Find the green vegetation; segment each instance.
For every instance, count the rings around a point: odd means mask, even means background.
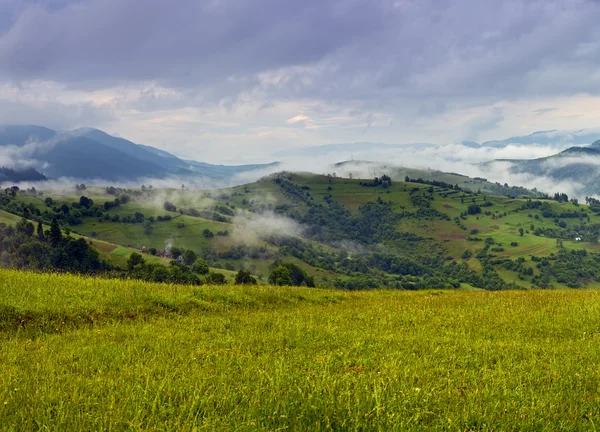
[[[403,430],[594,430],[600,419],[598,378],[600,311],[600,292],[587,290],[485,292],[395,291],[350,292],[259,286],[181,286],[0,270],[0,365],[0,423],[2,429],[99,430],[193,430]]]
[[[431,173],[429,178],[411,176],[424,173],[404,169],[403,176],[385,174],[373,180],[365,180],[304,174],[279,173],[252,184],[219,190],[202,191],[151,188],[125,189],[116,187],[94,188],[78,185],[73,190],[60,194],[47,191],[22,190],[0,197],[0,208],[15,215],[48,225],[54,218],[75,237],[91,238],[102,259],[124,269],[133,250],[143,254],[148,272],[137,276],[149,281],[165,280],[162,268],[154,278],[156,265],[172,267],[168,262],[181,256],[186,267],[191,267],[197,258],[233,280],[240,271],[247,272],[259,283],[289,284],[339,288],[351,290],[379,288],[414,289],[436,288],[457,289],[481,288],[492,290],[526,288],[600,287],[600,271],[596,258],[600,236],[600,203],[591,197],[583,204],[559,192],[548,197],[532,190],[532,197],[518,199],[484,193],[469,187],[467,181],[487,184],[485,179],[468,179],[455,174]],[[306,274],[306,278],[294,278],[290,269],[277,268],[281,262],[295,265]],[[552,265],[567,257],[566,252],[586,250],[568,265]],[[193,272],[203,280],[214,280],[206,273]],[[195,278],[166,280],[194,283]]]

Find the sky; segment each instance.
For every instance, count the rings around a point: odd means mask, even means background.
[[[450,144],[466,140],[485,141],[552,129],[570,130],[600,127],[600,1],[518,0],[301,0],[61,0],[0,0],[0,120],[6,124],[38,124],[63,131],[88,126],[191,158],[214,163],[268,162],[278,152],[323,144],[361,142]]]

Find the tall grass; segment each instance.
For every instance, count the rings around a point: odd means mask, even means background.
[[[0,428],[20,430],[151,430],[415,430],[432,429],[455,430],[595,430],[600,420],[600,293],[595,291],[464,292],[391,292],[346,293],[306,289],[164,286],[136,282],[0,271],[1,338],[0,347]]]

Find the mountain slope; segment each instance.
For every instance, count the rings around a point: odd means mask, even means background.
[[[124,180],[131,180],[142,177],[164,177],[167,173],[158,165],[137,159],[119,150],[101,144],[93,140],[83,137],[74,137],[61,140],[48,150],[40,150],[32,155],[37,159],[43,160],[48,164],[43,170],[49,177],[71,177],[83,179],[93,178],[113,181]]]
[[[166,152],[159,153],[151,151],[146,146],[142,146],[122,138],[112,136],[98,129],[81,129],[74,131],[74,134],[81,134],[81,136],[92,140],[122,152],[136,159],[152,164],[155,168],[155,170],[162,171],[178,175],[190,175],[194,172],[185,169],[181,166],[184,164],[182,160]]]
[[[244,172],[271,167],[274,164],[263,164],[232,166],[216,165],[179,158],[165,151],[148,146],[136,144],[126,139],[112,136],[98,129],[84,128],[69,132],[59,133],[45,127],[9,125],[0,127],[0,156],[3,147],[14,146],[23,148],[19,152],[20,161],[27,160],[40,171],[50,177],[68,177],[82,179],[102,179],[111,181],[128,180],[135,180],[142,177],[157,178],[175,177],[193,180],[202,178],[225,179]],[[8,154],[9,159],[14,156],[14,151]],[[30,142],[37,144],[29,147]]]
[[[517,136],[502,140],[493,140],[482,143],[480,147],[504,148],[511,144],[522,145],[557,145],[573,146],[586,145],[593,141],[600,140],[600,132],[591,130],[563,131],[549,130],[547,131],[540,131],[524,136]]]
[[[600,183],[599,179],[600,171],[600,141],[596,141],[592,144],[584,147],[574,146],[554,155],[546,157],[528,160],[508,159],[504,159],[492,161],[485,164],[492,164],[497,162],[510,163],[510,172],[514,174],[527,174],[540,177],[545,177],[555,181],[567,181],[581,186],[579,188],[581,194],[592,195],[600,193]]]
[[[28,143],[33,141],[38,142],[46,141],[56,136],[57,132],[47,128],[33,125],[8,125],[4,126],[0,126],[0,146],[7,146],[11,145],[21,147]]]
[[[32,168],[29,168],[18,170],[13,169],[4,167],[0,167],[0,184],[7,182],[17,183],[20,182],[39,181],[43,181],[47,180],[47,177]]]

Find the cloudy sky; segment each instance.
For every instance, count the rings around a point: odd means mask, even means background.
[[[600,2],[588,0],[557,1],[449,0],[89,0],[0,0],[0,118],[2,123],[37,124],[63,130],[89,126],[203,161],[237,163],[262,160],[281,150],[323,144],[362,141],[394,143],[427,142],[444,144],[467,139],[480,141],[527,134],[537,130],[593,128],[600,127]]]

